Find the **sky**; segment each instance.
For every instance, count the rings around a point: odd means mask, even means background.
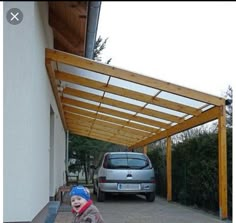
[[[99,19],[97,37],[100,35],[103,39],[108,38],[106,48],[103,52],[102,57],[104,62],[112,58],[110,65],[169,82],[217,96],[224,97],[229,85],[235,90],[236,58],[236,2],[190,2],[164,2],[102,2]],[[233,183],[233,190],[235,191],[235,183]],[[236,160],[235,153],[232,158]],[[235,171],[235,164],[233,168]]]
[[[236,71],[236,2],[102,2],[100,12],[97,36],[101,36],[103,39],[108,38],[106,48],[103,52],[102,57],[104,62],[112,58],[110,65],[169,82],[217,96],[223,97],[229,85],[234,88],[233,82]]]

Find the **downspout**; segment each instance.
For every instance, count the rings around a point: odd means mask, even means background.
[[[101,4],[101,1],[92,1],[90,2],[89,3],[88,16],[87,31],[86,38],[85,57],[91,59],[93,59],[94,55],[94,48],[96,40],[97,30],[99,17]],[[66,166],[66,170],[68,174],[69,155],[69,132],[67,129],[66,134],[66,162],[65,160]]]
[[[67,134],[66,141],[66,170],[68,174],[68,170],[69,156],[69,132],[67,129],[66,134]]]
[[[99,17],[101,4],[101,1],[92,1],[90,2],[89,3],[88,15],[87,32],[86,43],[85,56],[86,58],[93,59],[94,55],[94,48],[96,40],[97,30]]]

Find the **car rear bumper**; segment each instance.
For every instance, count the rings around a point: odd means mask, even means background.
[[[121,186],[119,183],[99,183],[99,187],[101,191],[106,192],[123,193],[140,193],[155,192],[155,186],[157,186],[153,183],[145,183],[133,184],[127,183],[129,184],[124,183],[123,182]]]

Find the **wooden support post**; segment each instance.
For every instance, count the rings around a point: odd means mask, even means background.
[[[143,148],[143,153],[146,154],[147,154],[147,146],[146,144]]]
[[[225,106],[223,106],[219,107],[220,110],[218,132],[218,152],[219,172],[219,206],[220,218],[223,219],[229,218],[228,217],[227,197],[227,157],[226,128],[226,117]]]
[[[171,138],[169,135],[167,138],[167,145],[166,158],[167,168],[166,167],[167,174],[166,172],[167,176],[167,200],[170,201],[172,200],[172,167],[171,150]]]

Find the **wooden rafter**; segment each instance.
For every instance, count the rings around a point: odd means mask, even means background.
[[[67,72],[62,72],[56,71],[55,74],[57,79],[71,83],[78,84],[82,86],[84,86],[111,93],[116,94],[120,96],[126,97],[144,102],[150,103],[155,105],[164,107],[170,109],[171,109],[188,114],[193,115],[197,115],[201,113],[201,111],[193,107],[170,101],[160,98],[154,98],[151,96],[140,92],[134,91],[127,89],[111,85],[107,86],[102,82],[97,81],[82,77],[66,73]]]
[[[130,149],[134,148],[141,147],[154,141],[159,140],[178,133],[191,128],[198,126],[207,122],[209,122],[218,118],[219,112],[218,106],[213,108],[208,110],[202,113],[198,116],[191,118],[182,123],[171,128],[165,131],[160,132],[159,134],[151,137],[143,141],[139,142],[134,145],[130,147]]]
[[[145,76],[132,72],[111,66],[94,61],[89,59],[66,53],[59,51],[48,49],[46,49],[46,57],[51,60],[87,70],[96,72],[128,81],[151,87],[157,89],[172,93],[178,95],[193,99],[210,104],[217,105],[217,106],[224,105],[224,101],[222,98],[214,96],[201,92],[177,85],[167,82],[153,78]]]
[[[57,90],[57,84],[56,82],[54,70],[52,65],[52,61],[46,59],[46,66],[48,74],[52,88],[56,101],[58,108],[62,121],[65,131],[67,128],[66,123],[63,110],[62,107],[62,106],[59,94]]]
[[[70,116],[67,121],[69,127],[71,125],[76,125],[74,124],[75,121],[79,121],[80,123],[80,127],[76,126],[79,128],[83,127],[81,126],[87,126],[85,127],[90,128],[93,126],[94,129],[99,129],[102,131],[106,131],[106,130],[111,133],[118,132],[121,134],[121,132],[125,132],[127,136],[128,135],[132,136],[137,139],[144,136],[146,137],[152,134],[150,134],[150,133],[127,127],[126,127],[112,123],[102,121],[102,120],[90,118],[78,115],[68,114],[67,113],[66,117]],[[71,118],[74,121],[74,122],[71,122]]]
[[[80,130],[71,129],[70,132],[75,134],[88,137],[93,138],[100,140],[106,141],[108,142],[112,142],[112,143],[121,145],[128,146],[132,145],[132,141],[123,139],[116,139],[108,137],[105,135],[93,133],[89,135],[88,136],[88,132],[87,132]]]
[[[124,112],[118,111],[108,108],[100,107],[90,104],[82,102],[72,99],[66,98],[62,98],[62,103],[70,105],[84,108],[93,107],[100,110],[98,111],[107,114],[109,114],[115,116],[130,120],[140,123],[146,124],[152,126],[156,126],[156,127],[160,126],[160,122],[151,119],[135,116],[134,116],[131,114],[129,114]],[[169,127],[169,125],[164,124],[164,127]],[[82,107],[83,106],[85,107]]]
[[[82,57],[54,50],[46,49],[46,60],[66,64],[73,67],[81,68],[80,73],[84,70],[100,73],[98,75],[105,75],[106,82],[89,78],[83,75],[56,70],[52,76],[53,81],[63,83],[60,93],[61,97],[58,98],[58,103],[61,107],[61,112],[68,129],[84,136],[100,138],[101,140],[114,141],[120,144],[127,145],[130,149],[140,147],[157,140],[177,133],[212,120],[217,119],[217,107],[224,104],[224,99],[190,89],[135,73],[90,60]],[[157,91],[154,95],[150,95],[144,92],[133,90],[116,85],[110,83],[111,78],[117,78],[127,82],[139,84]],[[159,96],[162,92],[180,96],[187,99],[192,99],[196,102],[201,102],[199,106],[193,106],[190,102],[182,103],[164,98]],[[83,86],[92,91],[84,90]],[[212,106],[212,108],[207,110],[207,106]],[[100,94],[95,92],[100,90]],[[59,96],[59,88],[57,94]]]
[[[70,88],[68,88],[68,87],[64,89],[63,94],[66,94],[79,97],[80,98],[87,99],[89,100],[98,102],[116,107],[135,112],[144,114],[149,116],[154,117],[179,123],[183,121],[185,119],[172,115],[146,108],[143,108],[139,106],[124,102],[118,100],[105,97],[99,96],[95,94],[89,93],[82,91]],[[167,128],[170,126],[164,123],[160,122],[160,127]]]
[[[63,110],[66,112],[68,112],[83,115],[89,117],[96,118],[100,120],[108,121],[108,122],[121,125],[130,127],[136,129],[142,130],[148,132],[156,132],[157,130],[157,129],[152,127],[139,124],[117,118],[101,114],[97,114],[94,112],[93,112],[86,110],[81,109],[72,107],[70,106],[65,106],[67,105],[63,106]]]

